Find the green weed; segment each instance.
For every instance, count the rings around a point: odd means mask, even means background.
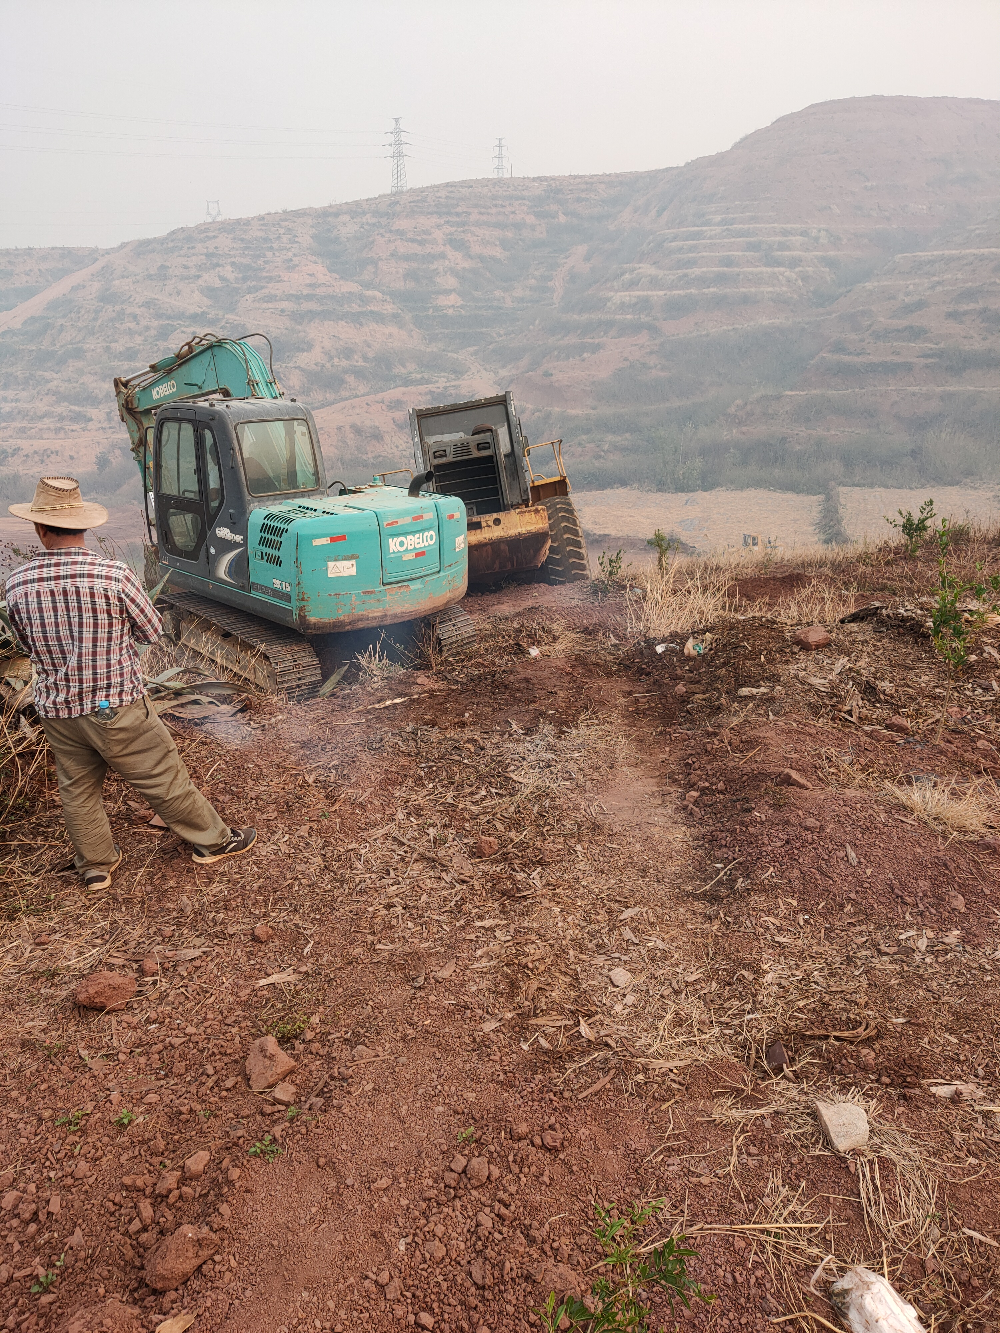
[[[459,1132],[457,1136],[457,1140],[459,1144],[474,1141],[475,1135],[475,1128],[471,1126]]]
[[[293,1040],[306,1030],[309,1024],[309,1020],[307,1016],[299,1014],[271,1025],[270,1032],[279,1042]]]
[[[265,1134],[264,1138],[248,1149],[248,1154],[265,1160],[269,1163],[273,1163],[282,1151],[281,1145],[269,1134]]]
[[[56,1127],[67,1127],[68,1133],[75,1133],[79,1131],[87,1113],[82,1110],[75,1110],[58,1117],[55,1121]]]
[[[33,1294],[41,1294],[46,1292],[56,1280],[59,1275],[56,1271],[49,1270],[39,1277],[37,1281],[31,1286],[30,1291]],[[54,1267],[58,1269],[64,1266],[65,1254],[62,1254]]]
[[[300,1115],[302,1114],[302,1110],[294,1106],[289,1106],[286,1113],[286,1120],[292,1121]]]
[[[590,1304],[569,1296],[558,1304],[555,1293],[550,1293],[543,1308],[538,1311],[546,1333],[553,1333],[567,1319],[569,1328],[586,1333],[641,1333],[649,1328],[651,1310],[641,1302],[649,1288],[660,1289],[666,1296],[673,1315],[677,1299],[689,1310],[692,1298],[708,1303],[716,1297],[703,1294],[699,1285],[687,1275],[686,1260],[697,1256],[697,1252],[684,1247],[685,1236],[671,1237],[662,1244],[643,1252],[639,1234],[665,1205],[666,1200],[661,1198],[642,1205],[636,1205],[623,1217],[614,1209],[595,1208],[598,1220],[595,1234],[606,1255],[601,1262],[602,1272],[592,1285]]]
[[[132,1122],[136,1119],[137,1113],[127,1109],[123,1109],[114,1119],[113,1123],[121,1129],[127,1129]]]

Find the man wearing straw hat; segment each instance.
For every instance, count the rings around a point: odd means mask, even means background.
[[[35,670],[35,705],[56,763],[59,790],[66,824],[76,851],[74,865],[87,889],[107,889],[122,854],[114,843],[102,799],[103,778],[110,767],[140,792],[173,832],[194,846],[192,859],[201,866],[248,851],[257,837],[253,828],[230,829],[194,785],[170,735],[146,697],[137,646],[156,644],[162,631],[161,619],[133,571],[122,563],[104,558],[85,548],[84,531],[107,522],[107,511],[99,504],[83,501],[77,480],[65,477],[42,477],[31,503],[9,505],[10,513],[33,524],[44,551],[16,570],[6,581],[7,612],[16,634],[26,647]]]

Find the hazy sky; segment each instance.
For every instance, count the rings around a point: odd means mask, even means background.
[[[217,200],[226,218],[386,193],[391,180],[385,145],[395,115],[409,134],[408,182],[411,186],[492,174],[495,139],[504,137],[515,175],[609,172],[670,166],[727,148],[743,134],[817,101],[876,93],[1000,98],[1000,4],[995,0],[455,0],[267,0],[70,0],[0,0],[0,246],[107,245],[205,220],[207,199]]]

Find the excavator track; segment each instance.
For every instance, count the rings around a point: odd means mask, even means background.
[[[477,632],[474,620],[468,613],[458,606],[451,606],[436,616],[434,624],[434,631],[439,651],[446,657],[471,645],[475,642]]]
[[[215,664],[242,677],[266,692],[287,694],[289,698],[298,699],[312,695],[321,684],[322,674],[319,660],[308,640],[293,630],[191,593],[171,593],[158,599],[168,630],[179,643]]]

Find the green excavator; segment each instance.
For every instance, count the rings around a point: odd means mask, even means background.
[[[158,597],[168,631],[179,643],[266,690],[307,696],[338,671],[376,630],[428,619],[441,648],[447,652],[474,639],[472,618],[458,607],[468,584],[466,505],[456,496],[424,490],[432,474],[420,472],[408,486],[387,485],[382,478],[362,487],[327,481],[316,422],[308,408],[283,394],[274,374],[269,340],[256,333],[234,341],[205,333],[140,372],[114,378],[117,405],[142,476],[148,539],[168,588]],[[251,343],[258,337],[267,344],[267,362]]]

